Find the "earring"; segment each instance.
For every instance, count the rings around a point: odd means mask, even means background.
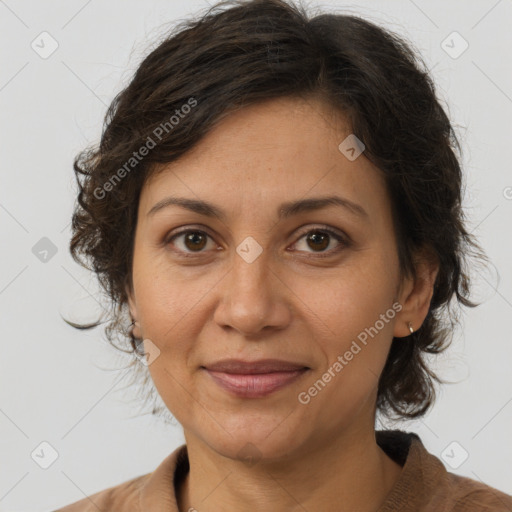
[[[412,326],[411,322],[408,322],[408,327],[410,331],[411,335],[414,331],[414,330]]]

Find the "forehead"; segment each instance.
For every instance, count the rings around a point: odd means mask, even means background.
[[[169,196],[178,196],[207,200],[239,213],[243,210],[267,210],[286,200],[337,194],[360,204],[369,214],[382,215],[382,209],[390,208],[383,174],[362,154],[352,162],[338,146],[352,133],[344,115],[325,103],[315,99],[280,98],[243,108],[226,116],[192,149],[176,162],[160,165],[144,186],[140,202],[140,214],[145,216],[155,204]]]

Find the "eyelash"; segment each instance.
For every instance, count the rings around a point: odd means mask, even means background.
[[[315,258],[324,258],[331,257],[345,248],[350,247],[351,241],[348,236],[342,235],[326,226],[321,226],[319,227],[311,228],[301,233],[294,245],[305,236],[313,232],[318,232],[327,234],[341,244],[336,248],[326,252],[318,253],[309,253],[314,255]],[[212,238],[208,233],[202,230],[188,228],[173,234],[165,239],[164,243],[166,246],[180,236],[192,233],[199,233],[208,237]],[[194,252],[186,252],[178,250],[182,257],[189,258],[199,257],[204,251]]]

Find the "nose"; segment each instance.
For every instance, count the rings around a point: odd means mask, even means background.
[[[264,330],[268,331],[274,329],[278,330],[286,327],[290,321],[291,314],[287,299],[292,294],[290,290],[276,272],[270,268],[268,259],[264,251],[256,260],[249,263],[236,254],[232,268],[221,282],[219,291],[222,297],[214,314],[214,319],[218,325],[225,329],[232,329],[247,337],[256,336]]]

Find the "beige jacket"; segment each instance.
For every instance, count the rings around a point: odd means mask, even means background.
[[[438,458],[426,451],[417,434],[395,431],[376,431],[376,438],[379,445],[387,454],[403,467],[400,477],[377,512],[512,512],[512,496],[504,493],[477,481],[447,472],[443,464]],[[54,512],[180,512],[177,506],[175,491],[175,485],[189,470],[186,445],[182,445],[162,461],[156,470],[100,492],[60,509]]]

